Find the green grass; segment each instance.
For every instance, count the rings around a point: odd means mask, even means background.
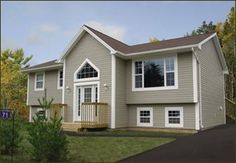
[[[70,136],[72,137],[68,137],[70,144],[70,152],[69,157],[71,158],[70,161],[73,162],[114,162],[125,158],[136,154],[153,148],[158,146],[169,142],[175,140],[172,138],[156,138],[134,137],[74,137]]]
[[[74,135],[81,136],[110,136],[115,137],[113,136],[122,137],[166,137],[164,138],[168,137],[175,138],[185,136],[189,136],[194,134],[192,133],[174,132],[169,132],[161,131],[155,132],[157,131],[141,131],[123,130],[106,130],[102,131],[98,131],[84,132],[80,132],[74,133]]]
[[[84,134],[93,135],[97,133],[97,136],[87,136],[86,135],[80,136],[67,136],[69,143],[69,147],[68,162],[114,162],[136,154],[146,151],[158,146],[175,140],[175,138],[169,137],[164,138],[158,137],[153,137],[153,134],[148,132],[120,131],[103,131],[98,132],[85,132]],[[20,145],[18,152],[14,157],[15,162],[33,163],[33,161],[30,161],[30,154],[33,148],[31,144],[27,141],[28,135],[27,131],[25,126],[21,131],[21,133],[23,136],[23,140]],[[0,162],[7,162],[7,160],[10,160],[10,156],[0,155]],[[98,136],[102,134],[109,136]],[[152,136],[150,137],[150,133]]]

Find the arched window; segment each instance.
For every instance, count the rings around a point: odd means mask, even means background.
[[[74,74],[74,78],[75,82],[77,81],[84,80],[82,81],[89,80],[98,80],[99,78],[99,69],[88,59],[86,59],[79,67],[75,72]]]
[[[91,78],[98,77],[98,73],[89,63],[85,63],[85,64],[82,68],[77,74],[77,79]]]

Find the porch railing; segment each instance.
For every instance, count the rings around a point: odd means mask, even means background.
[[[94,102],[90,103],[82,103],[81,108],[81,121],[80,121],[82,129],[83,128],[91,128],[108,127],[108,104],[106,103],[99,103]]]
[[[52,116],[57,115],[55,116],[62,117],[63,122],[64,120],[64,119],[66,115],[65,109],[66,111],[67,109],[67,104],[55,103],[54,105],[53,103],[49,111],[49,115]]]
[[[236,106],[235,102],[232,101],[226,98],[225,100],[226,114],[226,115],[235,121],[236,121]]]

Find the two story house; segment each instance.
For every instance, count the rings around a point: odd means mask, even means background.
[[[95,125],[103,124],[110,128],[136,127],[161,128],[177,128],[199,130],[223,124],[226,122],[224,98],[224,74],[228,73],[227,67],[224,58],[216,33],[212,33],[194,36],[177,38],[158,42],[133,45],[128,45],[96,30],[88,26],[84,25],[79,32],[73,39],[64,51],[62,56],[58,59],[33,66],[23,70],[24,72],[28,73],[28,85],[27,104],[30,109],[30,122],[37,111],[41,109],[38,103],[37,99],[43,97],[45,88],[47,91],[47,96],[54,98],[54,103],[62,104],[61,106],[65,107],[62,113],[64,123],[73,124],[89,123]]]

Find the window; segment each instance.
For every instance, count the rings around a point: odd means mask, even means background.
[[[165,126],[168,127],[183,127],[183,108],[181,107],[166,107],[165,110]]]
[[[81,70],[77,73],[77,79],[90,78],[98,77],[98,73],[89,63],[85,63],[85,64]]]
[[[177,78],[177,72],[176,57],[168,57],[166,58],[156,59],[140,61],[135,61],[134,64],[134,76],[133,80],[134,80],[133,84],[133,88],[136,90],[151,90],[154,88],[158,89],[163,88],[173,88],[177,86],[177,81],[176,76]]]
[[[45,76],[44,72],[39,72],[41,73],[36,73],[35,76],[35,90],[44,90],[44,74]]]
[[[149,127],[153,126],[153,112],[152,108],[137,108],[137,126],[145,127]]]
[[[37,108],[37,110],[36,114],[38,114],[39,118],[43,119],[47,118],[47,111],[46,110],[41,108]]]
[[[99,70],[89,59],[85,59],[85,60],[74,73],[74,82],[86,81],[99,80]]]
[[[63,86],[63,72],[64,71],[60,70],[58,72],[58,89],[61,89]]]

